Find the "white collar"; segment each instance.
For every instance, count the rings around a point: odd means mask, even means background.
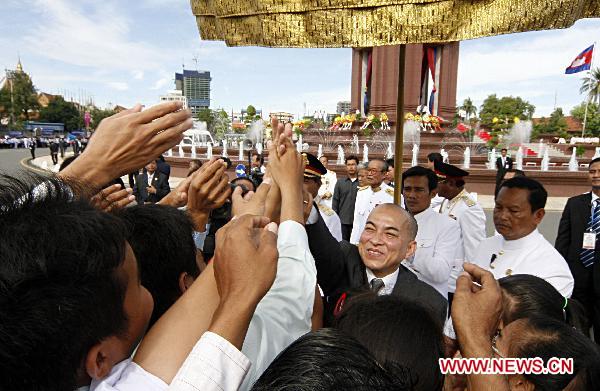
[[[513,240],[507,240],[502,237],[502,248],[505,250],[516,250],[534,246],[539,239],[541,235],[536,228],[529,234],[519,239]]]
[[[596,200],[600,199],[600,197],[597,195],[592,191],[591,194],[591,205],[593,205]]]
[[[399,266],[394,272],[383,277],[381,277],[385,285],[385,288],[396,285],[395,284],[399,273]],[[368,268],[366,268],[367,279],[370,286],[371,281],[376,278],[380,278],[375,276],[373,272]]]
[[[428,215],[432,213],[437,214],[430,206],[428,208],[417,214],[412,216],[417,220],[417,222],[426,218],[427,216]]]

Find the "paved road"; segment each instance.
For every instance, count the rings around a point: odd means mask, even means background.
[[[23,159],[27,159],[30,158],[30,152],[26,149],[8,149],[10,150],[0,149],[0,172],[14,175],[25,169],[22,163]],[[548,211],[540,227],[540,232],[552,243],[554,243],[562,211]],[[486,209],[487,225],[487,232],[488,236],[492,235],[494,231],[492,215],[492,211]],[[49,151],[48,148],[38,148],[36,151],[36,157],[49,155]]]

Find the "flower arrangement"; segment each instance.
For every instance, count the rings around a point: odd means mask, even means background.
[[[381,113],[379,119],[381,125],[381,129],[385,131],[388,130],[390,130],[390,127],[388,123],[388,117],[386,113]]]
[[[422,131],[430,130],[432,133],[436,131],[442,131],[441,126],[442,119],[437,116],[426,114],[422,115],[416,114],[408,113],[404,116],[406,121],[413,121],[418,122],[421,126]]]
[[[306,128],[310,123],[310,121],[306,119],[302,120],[300,120],[292,123],[294,133],[298,136],[303,133]]]
[[[342,118],[341,116],[337,116],[334,120],[332,126],[328,129],[333,131],[335,130],[338,130],[342,125]]]

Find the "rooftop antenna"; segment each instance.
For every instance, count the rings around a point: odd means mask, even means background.
[[[198,70],[198,60],[197,56],[194,56],[193,59],[194,64],[195,62],[195,68],[197,72]]]

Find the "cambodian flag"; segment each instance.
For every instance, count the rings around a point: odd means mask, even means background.
[[[576,73],[587,70],[591,69],[592,58],[594,47],[594,45],[592,45],[579,54],[565,71],[566,74],[571,74]]]

